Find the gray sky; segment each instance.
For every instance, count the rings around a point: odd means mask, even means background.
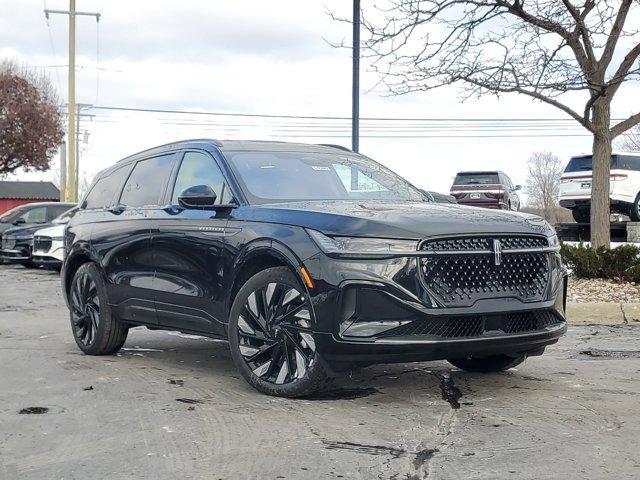
[[[350,50],[333,48],[326,42],[350,41],[350,26],[332,21],[327,14],[328,9],[346,17],[351,13],[349,0],[290,0],[256,1],[190,0],[181,2],[161,0],[77,0],[78,10],[103,12],[99,26],[92,17],[78,17],[77,50],[78,102],[97,105],[222,112],[346,117],[350,115],[351,63]],[[506,123],[508,132],[501,131],[496,124],[468,123],[433,123],[427,129],[414,123],[364,122],[360,151],[388,166],[422,188],[447,192],[455,172],[465,169],[502,169],[511,175],[515,183],[526,182],[526,159],[534,150],[549,150],[563,158],[590,150],[591,139],[576,123],[566,122],[556,131],[540,131],[530,124]],[[122,157],[142,149],[178,139],[202,137],[268,139],[350,145],[349,121],[295,121],[98,111],[93,118],[83,118],[81,132],[87,131],[89,141],[82,145],[81,175],[89,178]],[[364,117],[440,118],[568,118],[557,110],[518,96],[472,99],[461,104],[459,92],[454,88],[400,97],[387,97],[374,74],[363,63],[361,112]],[[42,10],[44,2],[49,9],[68,9],[67,0],[0,0],[0,58],[10,58],[48,72],[62,99],[66,102],[67,16],[51,16],[48,26]],[[639,90],[628,88],[614,106],[614,116],[628,116],[633,106],[623,99],[637,96]],[[18,178],[52,179],[53,171],[41,174],[18,174]],[[404,138],[374,138],[392,131],[401,132]],[[584,135],[556,137],[531,136],[550,133]],[[495,138],[493,135],[516,135],[512,138]],[[406,138],[427,134],[434,138]],[[486,138],[468,138],[472,135],[490,135]],[[309,130],[320,132],[319,136],[309,136]]]

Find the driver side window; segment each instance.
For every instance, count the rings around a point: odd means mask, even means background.
[[[176,180],[172,195],[172,204],[178,205],[178,198],[183,191],[190,187],[198,185],[207,185],[214,191],[217,197],[215,203],[217,205],[230,203],[233,198],[229,189],[219,168],[213,159],[208,154],[190,151],[185,153]]]
[[[46,222],[47,218],[46,213],[46,207],[38,207],[32,209],[25,213],[20,217],[24,219],[26,223],[42,223]]]

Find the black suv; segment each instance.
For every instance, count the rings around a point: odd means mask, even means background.
[[[263,393],[284,396],[301,396],[320,388],[335,372],[375,363],[448,359],[454,366],[471,371],[500,371],[518,364],[528,356],[538,355],[565,332],[566,269],[561,265],[556,234],[543,219],[530,215],[435,203],[402,178],[368,158],[337,147],[265,142],[194,140],[166,145],[125,158],[99,174],[64,235],[67,253],[61,276],[75,340],[82,351],[91,355],[112,354],[124,344],[129,326],[139,325],[227,339],[237,368],[248,382]]]

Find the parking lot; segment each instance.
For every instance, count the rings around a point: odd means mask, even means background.
[[[480,375],[455,371],[445,362],[370,367],[337,380],[331,389],[308,399],[295,400],[267,397],[252,390],[236,373],[224,343],[172,332],[155,332],[140,328],[133,329],[123,351],[112,357],[92,357],[81,354],[71,336],[57,273],[0,265],[0,479],[175,478],[237,479],[360,478],[364,479],[481,478],[640,478],[639,440],[640,434],[640,325],[572,325],[567,336],[545,354],[503,374]]]

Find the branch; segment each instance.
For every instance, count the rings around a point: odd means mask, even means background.
[[[582,116],[570,107],[552,98],[546,96],[538,92],[525,89],[517,86],[511,87],[500,87],[493,84],[490,88],[481,82],[468,77],[459,77],[454,80],[462,80],[481,88],[504,93],[518,93],[526,95],[551,105],[563,111],[572,117],[588,130],[593,132],[593,126],[591,122]]]
[[[609,80],[608,84],[612,87],[609,94],[611,96],[613,96],[624,81],[631,68],[635,62],[640,56],[640,42],[626,55],[613,77]]]
[[[603,53],[599,62],[599,67],[603,73],[611,61],[618,41],[626,20],[629,11],[632,4],[632,0],[623,0],[619,11],[605,46]]]
[[[585,4],[583,13],[581,14],[571,2],[570,0],[562,0],[565,6],[576,22],[576,30],[579,31],[582,37],[587,56],[591,63],[595,63],[595,56],[592,44],[587,27],[585,23],[585,19],[588,14],[595,5],[595,1],[590,1]]]
[[[630,129],[639,124],[640,124],[640,112],[631,116],[630,117],[614,126],[611,130],[611,138],[613,139]]]

